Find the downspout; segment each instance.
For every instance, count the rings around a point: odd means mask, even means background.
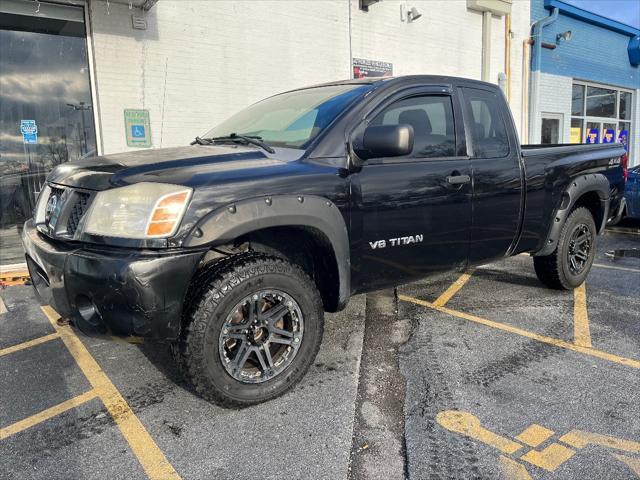
[[[507,98],[508,102],[511,102],[511,14],[507,14],[505,17],[505,57],[504,61],[505,67],[505,74],[507,78],[506,93]]]
[[[492,33],[491,35],[492,11],[483,11],[482,36],[482,68],[481,77],[482,81],[489,82],[490,80],[491,54],[491,41]]]
[[[530,62],[531,38],[527,38],[523,43],[522,70],[522,86],[521,109],[521,128],[522,144],[529,144],[529,100]]]
[[[559,10],[556,6],[552,11],[550,16],[540,19],[532,25],[532,33],[531,38],[533,42],[533,47],[531,67],[531,81],[530,104],[529,139],[529,143],[540,143],[540,126],[541,122],[540,115],[540,95],[539,91],[541,62],[542,54],[542,34],[543,28],[553,23],[557,20],[559,14]]]

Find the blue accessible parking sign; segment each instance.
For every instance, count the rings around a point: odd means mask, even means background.
[[[137,147],[148,148],[152,146],[151,137],[151,131],[149,114],[149,110],[128,109],[124,109],[125,129],[127,146],[132,147]]]
[[[37,144],[37,125],[35,120],[21,120],[20,127],[20,131],[23,137],[23,143],[28,144]]]

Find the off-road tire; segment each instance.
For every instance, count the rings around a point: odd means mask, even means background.
[[[534,267],[537,277],[542,283],[551,288],[569,290],[576,288],[584,282],[590,270],[595,256],[596,248],[597,229],[591,212],[586,207],[578,207],[571,212],[562,228],[556,250],[552,254],[545,256],[534,256]],[[591,233],[592,242],[584,268],[577,275],[571,272],[569,261],[569,248],[571,240],[571,235],[579,225],[585,225]]]
[[[301,380],[315,359],[322,340],[324,321],[324,315],[321,298],[314,282],[301,268],[281,258],[261,253],[247,252],[212,262],[202,267],[194,277],[185,302],[183,329],[177,342],[172,345],[172,351],[180,370],[201,397],[225,407],[242,408],[275,398],[289,390]],[[266,288],[278,289],[291,296],[298,304],[304,320],[304,332],[297,353],[286,369],[276,376],[261,383],[244,383],[232,377],[225,369],[220,357],[219,337],[226,318],[240,300],[258,290]]]

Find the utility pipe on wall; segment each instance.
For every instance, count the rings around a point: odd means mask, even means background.
[[[507,14],[505,17],[505,58],[504,62],[505,66],[505,73],[507,82],[506,87],[506,95],[509,102],[511,101],[511,15]]]
[[[488,82],[490,81],[491,53],[491,29],[492,15],[491,11],[484,11],[483,14],[482,48],[482,80]]]
[[[529,95],[530,51],[531,39],[527,38],[523,43],[522,70],[522,87],[521,110],[521,133],[522,137],[521,141],[524,145],[529,143]]]
[[[534,143],[540,143],[541,132],[540,105],[540,95],[539,91],[540,77],[540,72],[542,53],[542,34],[543,28],[555,22],[558,18],[559,10],[556,6],[552,11],[551,15],[535,22],[532,27],[532,34],[533,48],[531,66],[531,86],[530,105],[529,130],[529,142]]]

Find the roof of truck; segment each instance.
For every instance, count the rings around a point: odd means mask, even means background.
[[[300,88],[294,90],[299,90],[325,86],[354,84],[352,85],[366,84],[370,85],[386,83],[385,84],[405,83],[415,83],[452,84],[464,82],[465,83],[474,83],[496,87],[497,85],[487,82],[461,77],[434,75],[428,75],[413,75],[382,77],[368,77],[357,79],[348,79],[322,83]]]

